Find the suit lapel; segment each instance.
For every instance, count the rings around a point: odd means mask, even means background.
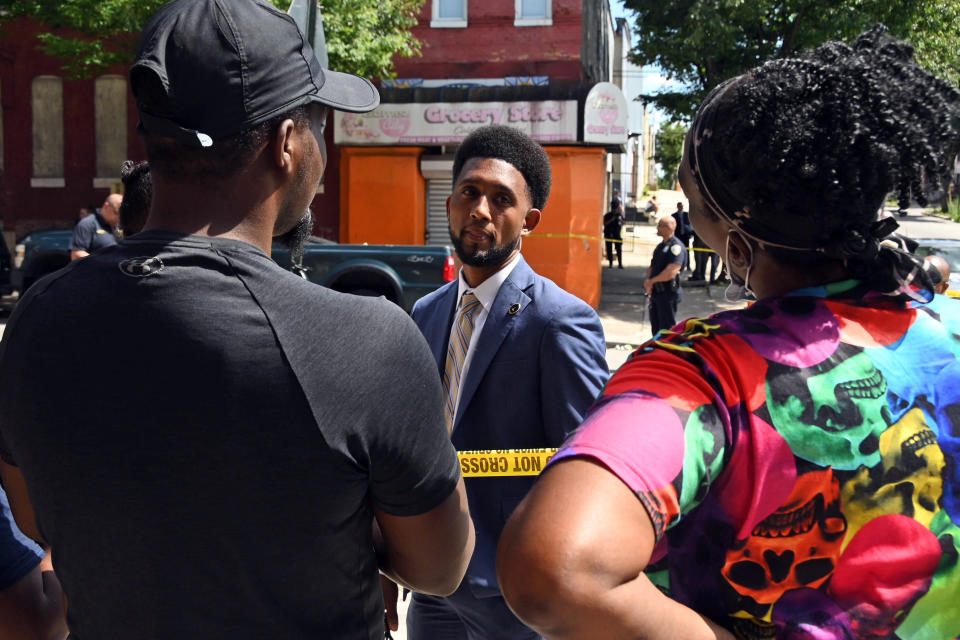
[[[429,312],[425,314],[426,323],[423,333],[427,337],[428,343],[437,363],[442,378],[446,362],[449,337],[456,307],[458,288],[458,284],[455,280],[443,294],[437,298],[435,312]]]
[[[518,264],[501,286],[488,314],[475,348],[466,376],[461,386],[458,408],[454,423],[455,431],[461,418],[468,407],[486,371],[496,355],[501,345],[517,324],[531,299],[525,292],[534,283],[534,274],[521,255]]]

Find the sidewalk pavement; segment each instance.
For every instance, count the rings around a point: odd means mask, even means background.
[[[611,370],[617,369],[637,346],[651,337],[651,330],[647,310],[647,299],[644,295],[643,284],[653,251],[661,239],[656,234],[655,220],[623,228],[623,269],[609,267],[605,255],[603,259],[601,297],[598,313],[604,329],[607,346],[607,360]],[[681,274],[682,288],[677,317],[678,321],[693,317],[704,317],[722,310],[742,308],[745,302],[729,303],[723,298],[726,285],[711,285],[703,281],[695,282],[688,281],[691,272],[685,271]],[[660,199],[665,204],[673,201]],[[665,207],[661,205],[661,216]]]

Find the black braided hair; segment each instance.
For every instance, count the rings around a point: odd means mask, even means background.
[[[129,159],[121,164],[121,180],[124,185],[124,194],[119,210],[120,226],[126,238],[138,232],[143,228],[148,216],[152,199],[152,176],[148,162],[135,163]]]
[[[702,171],[724,210],[749,212],[743,228],[762,240],[797,247],[807,247],[820,253],[804,253],[769,247],[771,254],[789,263],[809,263],[829,258],[842,258],[852,276],[863,277],[893,259],[879,250],[874,234],[896,225],[877,225],[877,213],[887,194],[896,189],[903,200],[911,194],[923,204],[922,177],[933,187],[949,172],[949,161],[959,145],[956,120],[960,111],[960,92],[912,63],[912,46],[893,39],[879,25],[860,36],[852,46],[831,41],[799,58],[773,60],[733,80],[706,103],[694,121],[710,118],[709,152]],[[873,284],[880,288],[896,289],[889,277]]]
[[[548,198],[551,186],[551,170],[549,158],[541,145],[523,132],[510,127],[499,125],[480,127],[471,133],[460,145],[456,154],[453,167],[453,177],[455,183],[467,160],[475,157],[500,159],[514,166],[524,177],[534,208],[542,210]]]

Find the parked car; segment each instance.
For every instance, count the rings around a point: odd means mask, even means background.
[[[920,256],[937,255],[945,259],[951,267],[950,283],[946,294],[960,299],[960,239],[915,238],[918,244],[915,254]]]
[[[383,296],[409,312],[418,298],[457,278],[451,248],[446,246],[392,245],[344,245],[320,238],[312,237],[305,246],[302,264],[308,280],[338,291],[360,295]],[[12,280],[16,291],[24,292],[39,278],[68,264],[70,260],[68,246],[72,232],[68,230],[49,230],[30,233],[17,244],[13,264]],[[285,247],[274,245],[271,255],[277,263],[286,268],[292,267],[289,252]]]
[[[13,260],[13,267],[11,278],[14,289],[22,294],[40,277],[66,266],[70,260],[69,243],[72,236],[72,230],[49,230],[33,232],[23,237],[16,245]]]
[[[315,238],[305,244],[302,264],[308,280],[335,290],[358,295],[383,296],[410,312],[418,299],[456,278],[457,274],[451,248],[447,246],[397,245],[360,245],[340,244]],[[271,252],[273,259],[284,268],[291,268],[289,250],[275,244]]]

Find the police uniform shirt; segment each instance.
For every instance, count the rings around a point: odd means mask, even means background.
[[[668,240],[660,243],[655,249],[652,258],[648,277],[653,277],[661,273],[668,265],[676,263],[682,265],[685,259],[686,249],[681,241],[674,235]]]
[[[69,246],[70,251],[80,250],[91,253],[108,246],[118,244],[112,229],[100,215],[96,213],[85,217],[76,224]]]

